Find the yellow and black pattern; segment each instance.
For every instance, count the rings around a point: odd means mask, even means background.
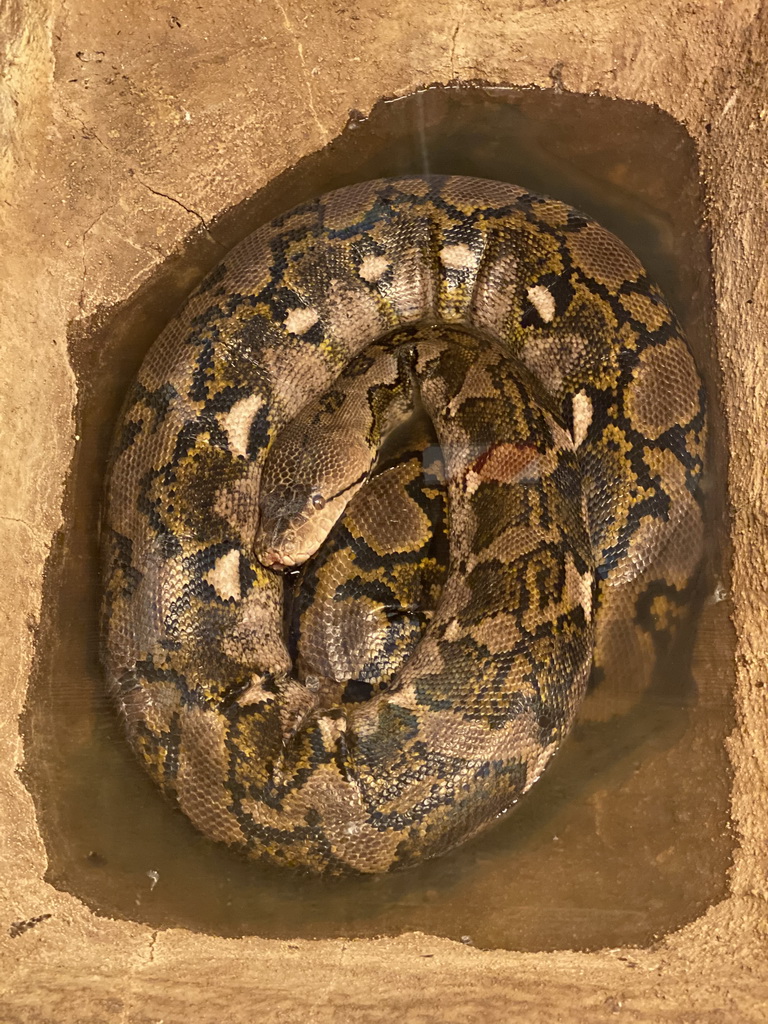
[[[444,585],[448,563],[447,500],[443,457],[430,419],[416,413],[390,435],[385,451],[377,452],[376,465],[366,485],[353,498],[313,559],[307,562],[290,590],[287,629],[292,658],[300,679],[326,691],[328,703],[361,702],[386,689],[421,638],[433,614]]]
[[[155,343],[126,402],[111,458],[104,532],[103,661],[134,750],[161,787],[202,832],[252,856],[313,871],[382,871],[439,854],[491,823],[532,786],[571,725],[591,665],[612,665],[617,643],[631,633],[652,652],[655,621],[672,622],[685,597],[701,551],[700,483],[705,432],[703,389],[678,324],[637,261],[621,242],[569,206],[504,183],[465,178],[410,177],[354,185],[298,207],[248,237],[210,274]],[[411,387],[431,416],[446,462],[449,561],[444,576],[427,567],[429,539],[410,551],[425,575],[415,584],[440,595],[402,644],[400,665],[386,682],[364,656],[351,671],[372,693],[356,691],[305,652],[306,678],[296,675],[283,628],[283,576],[265,566],[303,561],[303,522],[312,519],[322,540],[352,500],[338,530],[348,532],[327,566],[362,535],[355,529],[377,477],[355,493],[371,469],[371,451],[412,405]],[[305,449],[312,458],[284,485],[297,452],[291,434],[313,404],[325,419]],[[350,467],[365,467],[335,489],[334,440],[344,435]],[[409,584],[393,561],[379,581]],[[381,372],[385,379],[356,391],[354,378]],[[420,481],[410,495],[412,513],[430,488]],[[359,594],[370,596],[374,577],[359,574]],[[263,471],[278,483],[262,489]]]

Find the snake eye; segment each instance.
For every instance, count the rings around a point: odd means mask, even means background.
[[[326,506],[326,502],[323,496],[319,494],[315,494],[311,496],[311,500],[313,507],[317,510],[321,510]]]

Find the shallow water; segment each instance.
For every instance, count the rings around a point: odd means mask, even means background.
[[[380,105],[367,121],[354,116],[341,138],[279,178],[247,203],[225,214],[181,255],[169,260],[131,302],[75,329],[69,342],[80,385],[79,447],[69,483],[67,524],[50,559],[36,673],[25,718],[26,780],[35,798],[49,857],[48,879],[102,913],[165,927],[177,925],[228,935],[253,934],[282,938],[394,934],[415,929],[497,947],[540,949],[643,943],[693,918],[724,894],[732,842],[728,827],[728,770],[723,741],[732,726],[732,637],[728,619],[726,527],[724,513],[725,445],[716,403],[718,384],[711,344],[711,304],[708,242],[702,227],[695,152],[683,130],[662,113],[624,102],[533,91],[457,88],[432,90]],[[166,806],[129,751],[103,689],[97,650],[98,569],[96,535],[106,453],[123,394],[149,345],[184,296],[229,246],[266,220],[312,195],[358,180],[416,171],[462,173],[509,180],[578,205],[632,246],[665,291],[685,327],[709,391],[713,439],[709,479],[709,550],[698,629],[684,638],[650,691],[630,700],[623,680],[609,680],[587,699],[574,732],[541,780],[508,819],[449,856],[397,875],[347,880],[305,879],[247,863],[199,836],[182,816]]]

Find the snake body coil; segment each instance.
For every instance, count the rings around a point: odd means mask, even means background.
[[[570,206],[499,182],[457,177],[410,177],[353,185],[298,207],[247,237],[206,279],[154,344],[129,395],[112,453],[104,534],[103,662],[132,745],[155,780],[202,832],[252,856],[317,872],[382,871],[440,854],[492,822],[533,785],[571,725],[592,667],[615,671],[628,636],[648,661],[656,639],[681,613],[701,551],[700,481],[705,429],[702,386],[678,325],[659,292],[624,244]],[[445,470],[417,482],[408,459],[381,468],[379,445],[415,407],[433,423]],[[305,571],[316,592],[300,606],[299,677],[294,670],[283,627],[283,578],[269,566],[304,562],[331,531],[328,546]],[[443,530],[447,538],[447,567],[435,555]]]

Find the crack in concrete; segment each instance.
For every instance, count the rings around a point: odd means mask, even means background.
[[[155,950],[160,931],[156,928],[150,934],[146,947],[139,950],[137,958],[133,961],[126,977],[127,986],[120,1010],[120,1016],[116,1024],[127,1024],[135,1019],[134,1015],[137,1009],[137,1002],[136,995],[138,976],[144,968],[155,963]],[[158,1024],[162,1024],[161,1020]]]
[[[223,252],[227,249],[211,233],[209,224],[199,212],[174,196],[150,185],[134,172],[130,176],[137,182],[151,193],[167,200],[178,206],[191,216],[197,219],[202,227],[207,238]],[[94,128],[86,124],[79,115],[67,111],[67,116],[73,121],[80,125],[85,137],[94,139],[114,159],[120,163],[123,162],[120,156],[106,143],[102,139]],[[165,255],[159,247],[149,246],[153,250]],[[88,233],[89,227],[83,236]]]
[[[81,316],[83,315],[85,303],[85,294],[87,275],[86,239],[89,234],[106,213],[106,210],[102,210],[81,234],[82,277],[79,297],[78,302],[78,308]]]
[[[103,209],[82,232],[80,236],[81,250],[82,270],[80,291],[78,299],[78,308],[80,316],[84,315],[87,272],[87,251],[86,238],[107,211]],[[87,139],[93,139],[115,160],[116,156],[109,146],[103,142],[96,131],[85,123],[80,116],[65,109],[65,116],[80,126],[83,136]]]
[[[66,110],[65,113],[70,119],[80,125],[83,135],[87,139],[95,139],[110,156],[117,159],[117,157],[113,150],[102,140],[94,128],[88,126],[84,120],[78,115]]]
[[[327,983],[318,994],[311,1008],[311,1021],[317,1020],[316,1011],[326,1008],[332,1005],[331,1000],[332,995],[338,984],[339,979],[342,973],[342,966],[347,948],[347,943],[342,941],[338,954],[337,960],[331,969]]]
[[[449,61],[450,59],[450,77],[452,81],[456,79],[455,57],[457,37],[461,27],[461,22],[457,22],[452,34],[451,41],[451,47]]]
[[[209,227],[204,217],[197,211],[190,207],[174,196],[153,187],[134,173],[133,178],[151,193],[159,197],[164,198],[177,205],[193,217],[197,218],[207,234],[209,234]]]
[[[305,79],[305,83],[308,95],[308,102],[311,114],[323,138],[327,137],[327,133],[317,113],[314,100],[314,93],[311,81],[311,72],[307,73],[307,66],[302,42],[298,36],[285,8],[279,0],[275,0],[276,4],[282,15],[286,29],[296,46],[300,62]]]
[[[0,521],[14,523],[23,526],[33,537],[37,537],[36,530],[27,522],[23,519],[17,517],[1,514],[0,515]]]
[[[218,248],[223,253],[228,251],[226,246],[221,243],[211,232],[209,224],[203,216],[196,210],[188,206],[183,202],[174,196],[155,188],[139,177],[134,173],[133,178],[151,193],[159,197],[164,198],[177,205],[186,212],[197,219],[202,227],[206,238]]]

